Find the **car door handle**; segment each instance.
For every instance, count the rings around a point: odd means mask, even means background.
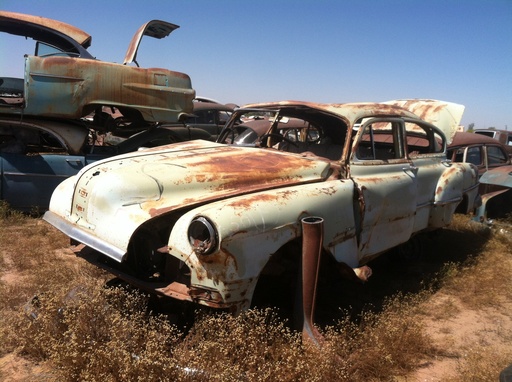
[[[415,174],[417,174],[418,170],[418,167],[411,165],[407,167],[403,167],[402,170],[405,172],[409,171]]]
[[[66,162],[74,164],[82,164],[81,160],[76,159],[70,160],[72,159],[66,159]]]

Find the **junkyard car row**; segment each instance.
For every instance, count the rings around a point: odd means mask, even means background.
[[[473,161],[474,150],[452,145],[447,159],[447,145],[451,142],[465,107],[437,100],[399,100],[380,103],[324,104],[295,101],[269,102],[238,107],[197,100],[188,75],[164,69],[139,69],[135,56],[142,36],[163,38],[179,26],[155,20],[143,25],[135,34],[122,65],[97,61],[87,51],[92,38],[84,32],[69,25],[40,17],[0,12],[0,31],[36,39],[35,55],[26,55],[24,79],[2,78],[0,82],[0,133],[1,197],[24,211],[35,205],[46,210],[50,192],[54,192],[44,219],[72,238],[77,254],[134,285],[184,304],[195,304],[236,312],[249,308],[258,289],[270,277],[281,277],[293,271],[289,264],[303,264],[303,296],[314,295],[318,256],[328,256],[355,279],[366,280],[371,273],[366,264],[378,255],[405,242],[418,233],[448,226],[455,212],[471,213],[480,207],[479,176],[483,184],[482,165],[487,171],[497,157],[489,144],[482,151],[484,160]],[[97,145],[97,137],[106,133],[120,134],[116,146]],[[510,157],[497,149],[502,164],[510,165]],[[304,296],[305,309],[315,303]],[[310,225],[322,227],[312,231]]]
[[[91,43],[91,36],[75,27],[61,22],[40,17],[0,11],[0,32],[35,40],[34,55],[25,55],[24,78],[0,77],[0,197],[16,209],[28,212],[47,210],[52,191],[64,179],[75,174],[86,165],[101,158],[149,147],[194,139],[215,140],[233,107],[206,102],[193,102],[195,94],[188,75],[164,69],[144,69],[127,65],[135,60],[138,47],[143,36],[163,38],[176,29],[177,25],[155,20],[144,24],[133,37],[123,64],[113,64],[94,59],[87,50]],[[115,134],[114,143],[124,142],[113,147],[98,144]],[[140,133],[126,139],[136,132]]]

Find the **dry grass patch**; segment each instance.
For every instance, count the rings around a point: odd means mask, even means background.
[[[0,356],[17,356],[44,367],[44,380],[73,381],[274,381],[410,381],[419,365],[433,365],[437,359],[453,359],[451,381],[478,380],[482,375],[495,377],[512,355],[486,341],[484,337],[501,336],[512,344],[504,302],[510,302],[511,281],[492,272],[491,268],[500,267],[510,273],[510,244],[507,236],[482,230],[461,218],[456,219],[451,228],[422,242],[428,255],[408,263],[384,258],[375,265],[375,278],[365,285],[346,286],[331,293],[345,293],[352,299],[338,309],[333,323],[320,329],[325,334],[325,344],[321,351],[301,342],[300,333],[293,331],[274,309],[250,310],[238,316],[197,313],[195,322],[187,329],[172,324],[166,316],[153,310],[147,295],[120,288],[104,288],[109,276],[74,256],[67,248],[68,239],[42,220],[7,214],[0,218],[1,271],[0,298],[0,340],[3,345]],[[500,319],[485,327],[485,336],[457,339],[457,328],[448,324],[469,311],[484,312],[495,309],[501,313]],[[0,366],[0,380],[9,374]],[[26,258],[14,260],[22,252]],[[471,363],[479,369],[471,372]]]

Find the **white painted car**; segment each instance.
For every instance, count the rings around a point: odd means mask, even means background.
[[[323,227],[319,251],[355,277],[366,279],[370,273],[365,264],[380,254],[407,241],[416,233],[448,226],[456,209],[467,214],[478,205],[478,172],[470,163],[453,163],[446,158],[447,139],[458,125],[464,108],[460,105],[433,100],[413,100],[384,103],[320,104],[291,101],[249,105],[235,110],[222,135],[236,139],[241,116],[257,113],[269,115],[269,130],[253,148],[198,140],[170,145],[106,159],[84,168],[78,175],[61,183],[55,191],[44,219],[72,238],[80,255],[129,282],[150,291],[181,301],[237,312],[250,307],[255,293],[270,277],[285,278],[288,273],[295,276],[303,255],[304,223],[320,222]],[[303,126],[292,134],[278,122],[284,118],[303,119]],[[314,282],[307,281],[305,288],[314,288]]]

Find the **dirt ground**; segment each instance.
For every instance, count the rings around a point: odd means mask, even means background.
[[[439,317],[428,315],[424,318],[428,333],[439,348],[447,350],[436,358],[420,365],[414,373],[406,377],[395,379],[400,382],[433,382],[455,380],[461,375],[462,371],[471,368],[471,364],[474,357],[482,357],[494,354],[506,353],[511,354],[512,342],[512,299],[504,299],[477,311],[466,308],[456,296],[448,295],[441,290],[430,297],[427,303],[429,308],[442,310],[446,307],[451,313]],[[35,363],[14,354],[8,354],[0,358],[0,380],[7,382],[54,381],[51,365]],[[61,249],[59,255],[65,257],[66,261],[82,261],[74,256],[70,249]],[[5,283],[19,282],[16,276],[8,272],[2,275],[1,280]],[[479,354],[482,348],[489,349],[489,355]]]
[[[471,359],[468,357],[474,345],[492,347],[494,352],[501,353],[506,351],[510,352],[512,336],[512,303],[508,302],[498,308],[485,309],[477,311],[464,309],[462,305],[452,297],[441,294],[433,297],[432,304],[439,304],[446,303],[448,298],[452,304],[456,304],[459,312],[448,319],[439,320],[431,319],[427,321],[428,331],[433,340],[440,346],[450,350],[443,356],[421,365],[414,374],[403,380],[409,382],[439,382],[458,377],[461,368],[470,368]]]
[[[460,367],[469,367],[465,363],[471,361],[465,359],[465,353],[470,352],[473,344],[486,344],[493,347],[493,351],[507,350],[512,346],[510,343],[512,331],[512,303],[508,303],[499,308],[487,309],[480,311],[464,310],[460,304],[458,314],[446,320],[430,320],[426,322],[430,334],[436,343],[450,350],[443,356],[420,365],[415,373],[398,381],[411,382],[440,382],[458,376]],[[5,382],[53,381],[51,369],[48,365],[41,365],[32,363],[28,360],[12,354],[0,358],[0,374]],[[434,297],[431,302],[435,304],[443,304],[452,297],[440,294]],[[456,300],[450,302],[457,304]]]

